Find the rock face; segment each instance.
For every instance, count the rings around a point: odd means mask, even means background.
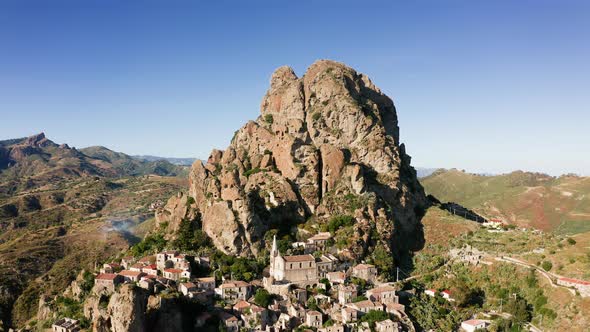
[[[195,201],[195,207],[202,217],[203,230],[210,236],[217,247],[226,253],[244,255],[256,254],[264,245],[264,235],[268,230],[302,222],[313,216],[319,223],[335,215],[348,214],[357,219],[356,230],[360,237],[358,255],[363,255],[376,241],[395,251],[419,250],[424,242],[420,220],[428,203],[403,145],[399,141],[399,131],[396,111],[392,100],[382,93],[367,77],[342,64],[333,61],[321,60],[310,66],[300,79],[289,66],[278,68],[272,75],[270,88],[261,102],[261,113],[256,121],[250,121],[237,131],[228,148],[224,151],[214,150],[205,165],[198,161],[193,164],[189,177],[189,194]],[[370,230],[377,231],[377,239],[369,239]]]
[[[84,305],[84,314],[92,323],[92,330],[96,332],[129,332],[136,331],[138,332],[146,330],[146,311],[149,294],[145,290],[130,284],[126,284],[121,286],[118,292],[116,292],[109,297],[105,294],[94,294],[87,299]]]

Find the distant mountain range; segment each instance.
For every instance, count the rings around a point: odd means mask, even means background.
[[[103,147],[97,146],[80,149],[72,148],[65,144],[57,144],[45,137],[43,133],[27,137],[0,141],[0,194],[13,194],[20,191],[38,188],[65,180],[89,176],[108,177],[134,176],[152,174],[164,176],[187,175],[187,167],[173,164],[165,160],[149,161],[139,160],[123,153],[113,151]]]
[[[198,159],[196,158],[181,158],[167,157],[163,157],[148,155],[134,155],[133,158],[138,160],[151,162],[160,161],[166,161],[172,164],[177,165],[186,166],[190,166]]]
[[[435,172],[439,168],[430,168],[418,167],[414,167],[417,173],[418,178],[422,178],[430,175]]]

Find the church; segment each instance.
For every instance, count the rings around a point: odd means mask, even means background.
[[[315,258],[311,254],[304,255],[282,256],[278,250],[275,236],[273,240],[272,248],[270,254],[270,276],[277,282],[285,282],[299,284],[310,284],[317,283],[318,279],[318,269]]]

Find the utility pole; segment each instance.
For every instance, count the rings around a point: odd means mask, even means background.
[[[399,267],[396,267],[397,272],[396,277],[396,282],[400,281],[399,280]]]

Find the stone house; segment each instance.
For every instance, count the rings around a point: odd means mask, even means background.
[[[308,299],[307,296],[307,289],[297,288],[292,291],[292,292],[296,300],[301,303],[306,303]]]
[[[353,284],[348,285],[344,285],[342,284],[338,286],[338,301],[340,304],[344,304],[352,302],[353,299],[357,297],[357,286]]]
[[[326,277],[330,282],[332,285],[339,284],[344,284],[346,280],[346,276],[345,272],[341,271],[336,271],[338,272],[330,272],[326,273]]]
[[[156,262],[158,270],[163,270],[167,268],[173,267],[173,263],[172,262],[172,266],[166,266],[166,262],[170,260],[170,258],[175,256],[178,255],[178,251],[165,251],[158,253],[156,256]]]
[[[144,265],[149,265],[155,263],[156,259],[156,257],[152,255],[153,256],[147,256],[143,257],[137,261],[140,263]]]
[[[317,234],[308,239],[306,244],[305,246],[306,252],[323,251],[325,251],[327,246],[328,240],[330,240],[332,236],[329,232],[321,232]]]
[[[116,263],[105,263],[101,269],[100,270],[101,273],[115,273],[121,270],[122,268],[120,264]]]
[[[151,292],[155,292],[155,288],[154,287],[155,283],[154,279],[153,279],[142,277],[138,284],[139,286],[140,287],[150,291]]]
[[[399,317],[405,314],[405,307],[403,304],[395,303],[389,303],[385,304],[385,310],[386,312],[394,314]]]
[[[121,263],[120,265],[125,269],[129,269],[131,265],[135,262],[135,258],[131,256],[126,256],[121,259]]]
[[[191,282],[187,282],[185,283],[181,283],[178,289],[182,294],[186,296],[190,294],[189,293],[195,292],[198,290],[197,285]]]
[[[52,331],[55,332],[77,332],[81,330],[79,326],[79,322],[80,321],[69,318],[62,318],[54,323],[52,326]]]
[[[350,323],[356,321],[358,318],[358,310],[353,307],[344,307],[341,309],[342,321],[344,323]]]
[[[182,278],[190,279],[190,272],[184,270],[172,268],[168,268],[163,270],[163,277],[172,280],[179,282]]]
[[[219,287],[216,291],[219,296],[225,300],[245,300],[249,298],[251,294],[251,285],[246,282],[242,281],[233,281],[229,280],[231,281],[226,281],[221,285]]]
[[[394,287],[386,285],[387,286],[382,286],[371,289],[366,292],[366,295],[369,300],[377,302],[380,302],[384,304],[389,303],[398,303],[399,301],[398,297],[396,294],[396,290]]]
[[[141,268],[141,271],[149,275],[158,275],[158,271],[157,266],[156,264],[150,264]]]
[[[220,312],[219,317],[227,332],[238,332],[239,330],[239,320],[234,316],[228,313],[224,312]]]
[[[144,267],[144,264],[138,263],[136,263],[132,265],[128,268],[130,269],[128,270],[135,271],[141,272],[143,267]]]
[[[213,277],[201,277],[203,278],[198,278],[196,279],[197,283],[197,287],[202,290],[215,290],[216,285],[215,278]]]
[[[107,290],[111,292],[114,292],[117,285],[123,282],[123,277],[117,274],[107,273],[101,273],[96,276],[95,281],[95,290],[99,291],[103,290]]]
[[[359,264],[355,266],[354,266],[352,270],[352,276],[361,279],[371,282],[375,281],[377,277],[377,269],[374,265],[368,264]]]
[[[306,318],[306,311],[305,307],[297,303],[291,304],[293,303],[288,302],[286,307],[287,309],[287,314],[292,318],[292,322],[296,322],[298,324],[302,324],[305,322]]]
[[[275,324],[274,325],[275,331],[283,331],[290,330],[292,327],[292,319],[288,314],[282,313],[281,313],[278,318]]]
[[[123,277],[125,282],[138,282],[141,278],[141,277],[146,275],[145,273],[138,271],[126,270],[122,270],[124,271],[119,272],[119,275]]]
[[[310,327],[318,328],[322,326],[323,322],[322,315],[320,312],[313,310],[306,312],[306,320],[305,325],[309,326]]]
[[[178,253],[177,251],[165,251],[157,254],[156,257],[156,265],[158,270],[162,270],[171,268],[184,270],[189,272],[191,268],[190,263],[187,255]]]
[[[383,321],[375,322],[375,331],[378,332],[397,332],[401,329],[398,323],[391,320],[392,319],[388,319]]]
[[[477,330],[482,330],[486,329],[489,324],[489,322],[484,320],[474,319],[470,319],[472,320],[468,320],[461,323],[461,329],[466,332],[473,332]]]
[[[344,325],[340,324],[336,324],[331,326],[318,329],[318,332],[345,332],[345,328]]]
[[[347,305],[357,310],[360,317],[361,316],[367,313],[372,310],[381,311],[383,311],[383,304],[379,302],[374,302],[370,300],[364,300],[366,301],[362,301],[349,304]]]
[[[338,263],[338,259],[334,256],[330,254],[324,254],[317,259],[316,258],[317,274],[317,278],[325,278],[328,272],[332,272],[335,268],[336,264]]]
[[[255,305],[243,300],[239,300],[233,307],[233,311],[235,315],[241,318],[244,323],[245,327],[251,328],[255,328],[264,329],[268,323],[268,310],[259,306]]]

